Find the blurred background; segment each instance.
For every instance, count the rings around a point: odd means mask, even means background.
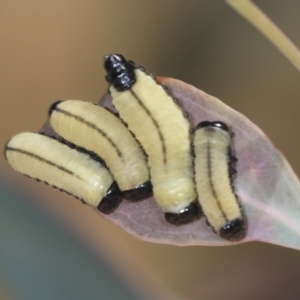
[[[157,75],[176,78],[191,84],[221,99],[233,108],[244,114],[261,128],[288,159],[296,173],[300,176],[299,110],[300,74],[266,39],[222,1],[201,0],[181,1],[174,0],[144,1],[98,0],[0,1],[0,131],[0,144],[2,148],[8,139],[19,132],[39,130],[46,119],[49,106],[53,101],[63,98],[74,98],[97,102],[107,89],[102,66],[103,55],[113,52],[121,53]],[[134,238],[67,195],[15,173],[1,155],[0,160],[1,197],[0,207],[0,299],[232,299],[297,299],[300,295],[300,252],[276,246],[258,243],[250,243],[232,247],[179,247],[147,243]],[[276,1],[255,1],[284,32],[300,47],[300,2],[296,0]]]

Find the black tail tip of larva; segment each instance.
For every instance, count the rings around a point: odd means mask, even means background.
[[[165,214],[165,218],[167,222],[173,225],[181,225],[193,222],[194,220],[199,218],[201,213],[201,209],[197,203],[191,203],[190,205],[183,209],[178,213],[174,213],[166,212]]]
[[[132,202],[136,202],[142,200],[151,196],[152,194],[152,185],[151,181],[148,181],[130,190],[124,191],[122,193],[124,198],[129,201]]]
[[[196,130],[201,128],[210,127],[218,128],[223,130],[228,131],[229,129],[227,125],[223,122],[219,121],[212,121],[214,122],[207,121],[203,121],[197,124],[199,125],[196,126]]]
[[[48,114],[50,117],[51,115],[56,109],[59,104],[65,101],[66,100],[58,100],[51,104],[50,108],[49,106]]]
[[[99,204],[97,208],[98,210],[104,214],[109,214],[111,213],[118,207],[122,200],[122,196],[118,186],[116,182],[113,182],[112,184],[103,198]]]
[[[234,220],[229,222],[224,226],[221,229],[219,233],[222,238],[232,241],[237,241],[243,239],[245,235],[246,231],[246,229],[245,220],[241,219],[236,219]]]

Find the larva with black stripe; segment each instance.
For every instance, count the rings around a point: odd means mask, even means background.
[[[194,136],[195,168],[195,176],[199,202],[206,217],[208,222],[215,232],[223,238],[230,240],[238,240],[243,238],[245,234],[245,219],[242,212],[236,195],[235,194],[233,184],[233,176],[235,172],[233,164],[236,160],[231,153],[231,134],[226,124],[218,121],[212,122],[205,121],[198,124],[195,131]]]
[[[149,169],[147,163],[145,155],[143,151],[135,139],[121,120],[106,109],[88,102],[77,100],[66,100],[64,101],[59,101],[53,104],[50,109],[50,123],[55,132],[68,141],[87,150],[95,153],[103,159],[113,175],[120,188],[124,197],[129,200],[134,201],[140,200],[150,196],[152,193],[152,185],[150,181]]]
[[[47,183],[72,195],[105,214],[109,214],[115,210],[121,201],[121,193],[110,172],[101,164],[97,161],[91,158],[88,154],[80,152],[50,137],[36,133],[25,132],[14,136],[7,144],[5,150],[6,159],[13,169],[39,181]]]
[[[190,222],[199,216],[199,207],[196,201],[197,198],[195,184],[193,178],[190,131],[190,125],[187,119],[185,118],[181,109],[168,94],[163,86],[159,85],[151,75],[146,74],[143,68],[137,68],[132,61],[127,61],[121,54],[112,54],[105,57],[104,66],[107,72],[106,80],[110,83],[109,91],[112,97],[112,102],[121,117],[128,126],[129,130],[133,133],[144,149],[148,156],[148,163],[150,167],[151,180],[153,185],[153,194],[158,204],[165,213],[165,217],[168,222],[177,225]]]

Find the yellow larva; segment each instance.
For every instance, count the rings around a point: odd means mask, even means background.
[[[198,216],[199,211],[198,206],[195,202],[197,196],[193,177],[190,132],[190,125],[188,121],[184,116],[182,111],[174,102],[172,98],[151,76],[147,74],[140,68],[136,68],[133,62],[125,60],[124,56],[117,54],[113,54],[106,57],[104,65],[107,72],[107,81],[111,84],[109,88],[112,98],[113,104],[128,127],[139,141],[147,154],[153,188],[153,193],[156,200],[162,210],[166,212],[165,216],[167,221],[174,224],[180,224],[192,221]]]
[[[118,187],[109,171],[97,161],[91,158],[88,154],[80,152],[67,146],[56,140],[41,134],[26,132],[14,136],[7,144],[5,150],[5,154],[8,161],[12,168],[23,174],[44,182],[63,190],[72,195],[82,200],[82,201],[106,214],[110,213],[117,207],[121,200],[120,192]]]
[[[235,159],[231,154],[231,135],[226,124],[219,122],[210,122],[206,121],[198,124],[194,134],[195,168],[195,175],[198,197],[200,204],[209,224],[211,225],[214,231],[222,237],[229,240],[237,240],[243,238],[245,234],[245,221],[243,215],[233,188],[232,176],[234,171],[232,164]]]
[[[84,101],[76,100],[67,100],[54,103],[51,108],[50,113],[50,123],[55,132],[71,143],[84,148],[95,153],[103,159],[112,173],[122,192],[124,197],[129,200],[140,200],[152,194],[152,187],[147,162],[144,153],[139,145],[122,121],[104,108]]]

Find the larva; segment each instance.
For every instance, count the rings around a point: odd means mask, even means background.
[[[230,240],[237,240],[243,238],[245,234],[245,220],[238,201],[237,197],[234,192],[233,183],[233,177],[234,170],[232,164],[236,159],[231,155],[231,134],[226,124],[218,121],[214,122],[205,121],[198,124],[195,131],[194,136],[195,168],[195,175],[198,197],[200,204],[208,222],[215,232],[223,238]]]
[[[91,158],[88,154],[80,152],[54,139],[44,135],[35,133],[25,132],[14,136],[7,144],[5,150],[6,159],[13,169],[35,179],[45,182],[74,196],[90,206],[95,207],[104,214],[109,214],[118,206],[122,198],[118,186],[109,171],[97,161]]]
[[[112,101],[120,116],[128,126],[129,130],[133,133],[144,149],[148,156],[148,161],[150,168],[151,179],[153,186],[153,194],[158,204],[165,213],[165,217],[167,221],[173,224],[180,224],[189,222],[195,219],[199,214],[199,209],[198,205],[195,201],[197,197],[193,177],[190,132],[190,125],[187,119],[185,118],[181,109],[168,94],[164,88],[156,82],[153,76],[146,74],[142,68],[137,68],[132,61],[127,61],[121,54],[113,54],[105,57],[104,66],[107,72],[106,80],[110,83],[109,91],[112,97]]]
[[[50,109],[50,123],[55,132],[71,143],[84,148],[95,153],[103,159],[113,175],[123,194],[124,198],[134,201],[149,197],[152,193],[152,187],[147,162],[144,153],[139,145],[122,121],[104,108],[84,101],[76,100],[67,100],[54,103]]]

